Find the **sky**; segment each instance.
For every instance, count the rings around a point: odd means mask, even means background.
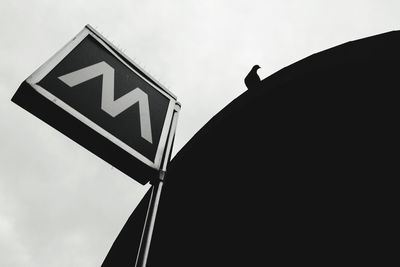
[[[87,23],[92,26],[177,96],[182,108],[180,113],[173,156],[177,153],[204,124],[226,105],[246,90],[243,79],[254,64],[262,66],[258,73],[262,79],[287,66],[312,54],[346,42],[400,28],[400,2],[396,0],[341,0],[331,1],[309,0],[255,0],[173,0],[169,1],[145,0],[84,0],[57,1],[53,0],[0,0],[0,230],[0,266],[30,266],[34,267],[61,266],[100,266],[112,244],[127,219],[149,187],[141,185],[10,101],[12,96],[23,81],[80,31]]]

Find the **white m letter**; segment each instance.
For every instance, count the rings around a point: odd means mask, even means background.
[[[123,96],[115,100],[114,97],[114,69],[104,61],[98,63],[78,70],[59,77],[58,78],[69,86],[72,87],[101,75],[103,76],[102,85],[102,95],[101,108],[106,112],[113,117],[115,117],[130,107],[138,102],[139,106],[141,134],[142,138],[143,138],[152,144],[152,135],[149,106],[148,95],[139,88],[136,88]]]

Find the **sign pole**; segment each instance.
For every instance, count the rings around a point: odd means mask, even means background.
[[[153,232],[162,189],[165,182],[166,168],[171,156],[173,141],[177,124],[178,116],[180,109],[180,104],[177,102],[174,109],[174,112],[167,144],[166,152],[164,156],[160,171],[159,172],[157,181],[155,181],[150,190],[152,190],[151,195],[150,202],[148,208],[143,231],[135,264],[135,267],[146,267],[147,262],[149,253],[152,236]]]
[[[151,197],[147,213],[144,229],[142,234],[141,245],[140,243],[139,253],[137,257],[135,267],[144,267],[146,266],[149,253],[150,245],[154,228],[155,222],[161,194],[164,182],[166,171],[160,170],[158,180],[152,187],[151,190],[152,190]]]

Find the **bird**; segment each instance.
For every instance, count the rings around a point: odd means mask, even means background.
[[[247,75],[244,80],[245,84],[246,85],[248,89],[253,89],[259,86],[260,82],[261,81],[259,75],[258,77],[257,70],[261,67],[258,65],[254,65],[250,71]]]

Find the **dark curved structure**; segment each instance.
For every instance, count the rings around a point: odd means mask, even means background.
[[[228,105],[205,125],[174,158],[169,167],[165,189],[162,195],[150,252],[148,266],[273,266],[300,263],[315,265],[334,263],[382,262],[385,257],[376,256],[382,249],[390,254],[391,248],[386,241],[391,238],[395,223],[394,182],[399,178],[398,163],[398,113],[400,68],[400,32],[394,31],[344,44],[313,55],[283,69],[262,81],[259,89],[247,91]],[[134,251],[132,242],[121,241],[125,235],[142,230],[131,227],[135,218],[131,218],[117,239],[106,260],[112,266],[130,266]],[[115,256],[129,247],[132,252],[131,259]]]

